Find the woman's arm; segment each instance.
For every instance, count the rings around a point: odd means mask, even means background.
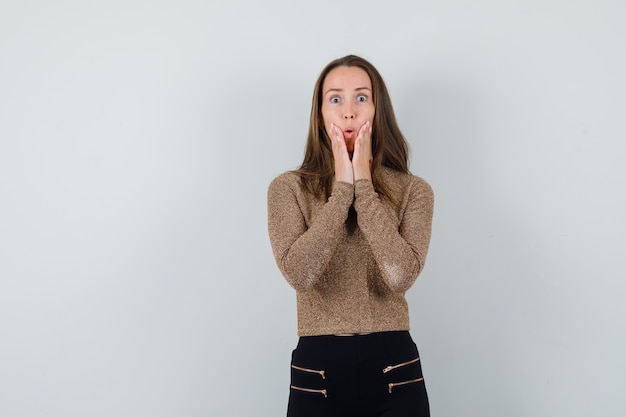
[[[331,195],[321,211],[308,227],[298,201],[298,193],[302,199],[306,197],[299,184],[290,174],[280,176],[273,180],[268,189],[268,225],[270,241],[275,259],[280,270],[285,278],[292,287],[299,291],[305,291],[315,284],[325,270],[339,242],[344,225],[348,215],[348,211],[354,197],[354,185],[344,182],[335,182]]]
[[[423,268],[428,250],[430,241],[434,199],[432,188],[423,180],[413,177],[409,187],[409,196],[399,226],[390,214],[389,210],[381,201],[374,189],[371,181],[363,179],[356,181],[354,206],[357,213],[358,224],[370,247],[383,279],[392,291],[399,292],[404,292],[410,288]]]

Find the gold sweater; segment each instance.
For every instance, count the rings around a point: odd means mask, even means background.
[[[302,187],[298,173],[287,172],[280,175],[271,182],[268,191],[268,229],[274,256],[280,270],[287,281],[297,292],[298,334],[302,336],[409,330],[408,306],[404,295],[423,269],[430,241],[434,199],[432,189],[422,178],[381,167],[386,182],[399,206],[379,197],[370,180],[357,180],[354,185],[335,181],[328,202],[315,198]]]

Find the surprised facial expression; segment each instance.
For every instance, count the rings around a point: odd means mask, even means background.
[[[323,96],[321,110],[326,132],[330,135],[332,123],[342,131],[348,152],[352,153],[354,149],[354,144],[360,128],[369,121],[372,126],[375,113],[375,108],[372,95],[372,84],[369,76],[362,68],[341,66],[329,71],[323,83],[322,92]]]

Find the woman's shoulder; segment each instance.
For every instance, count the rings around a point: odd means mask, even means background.
[[[269,185],[268,189],[271,191],[274,190],[285,190],[298,191],[301,189],[302,183],[300,176],[301,175],[294,171],[286,171],[273,178]]]
[[[281,173],[274,177],[270,183],[270,184],[277,183],[299,183],[301,182],[300,178],[300,174],[295,171],[290,170]]]
[[[425,191],[432,194],[433,193],[432,188],[428,182],[423,178],[413,174],[397,171],[391,168],[382,166],[384,179],[391,187],[404,190],[409,189]]]

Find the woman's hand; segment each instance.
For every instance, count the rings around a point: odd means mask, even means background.
[[[330,132],[330,136],[332,143],[332,148],[335,166],[335,177],[336,181],[346,182],[350,184],[354,183],[353,167],[349,155],[343,133],[338,127],[331,123]]]
[[[368,120],[360,129],[354,145],[355,146],[352,161],[354,180],[365,179],[371,180],[371,170],[373,158],[372,153],[372,146],[371,139],[372,129],[371,124]]]

